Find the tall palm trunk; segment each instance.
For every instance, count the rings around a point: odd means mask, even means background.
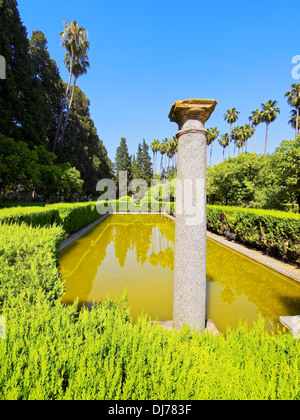
[[[254,144],[254,155],[256,152],[256,143],[257,129],[257,125],[255,125],[255,129]]]
[[[212,167],[212,157],[213,147],[213,143],[211,144],[210,157],[210,167]]]
[[[62,104],[60,116],[56,132],[52,150],[52,153],[55,153],[55,151],[59,135],[62,123],[63,115],[69,92],[71,83],[73,69],[73,65],[74,59],[72,56],[70,67],[68,84],[67,86],[63,100],[63,104]]]
[[[60,140],[62,141],[63,139],[67,124],[70,112],[71,109],[74,96],[75,89],[76,85],[77,78],[75,75],[74,80],[71,96],[68,108],[68,111],[65,120],[61,136]]]
[[[296,138],[299,134],[299,113],[300,109],[298,106],[297,108],[296,123]]]
[[[265,156],[267,156],[267,152],[268,140],[268,132],[269,124],[267,121],[266,126],[266,132],[265,147]]]
[[[232,124],[230,124],[229,140],[228,145],[228,156],[230,159],[230,148],[231,136],[232,128]]]
[[[153,179],[155,175],[155,151],[153,151]]]

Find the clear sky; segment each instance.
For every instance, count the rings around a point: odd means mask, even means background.
[[[217,99],[219,103],[217,109],[205,127],[217,126],[222,133],[228,132],[228,124],[224,122],[224,114],[227,109],[235,107],[240,111],[239,126],[247,123],[251,111],[260,108],[262,101],[277,100],[282,112],[277,121],[271,124],[269,131],[269,152],[273,152],[281,141],[294,138],[294,131],[288,124],[291,109],[287,104],[284,95],[296,81],[292,79],[292,58],[300,53],[300,44],[298,19],[300,8],[299,0],[280,1],[276,0],[233,0],[229,1],[177,0],[105,0],[19,0],[19,12],[30,37],[33,30],[42,30],[48,39],[50,56],[55,59],[61,71],[62,78],[67,82],[67,74],[63,62],[63,51],[60,44],[59,34],[63,29],[63,20],[70,21],[77,19],[79,25],[88,29],[91,46],[89,54],[91,67],[87,75],[80,78],[78,84],[91,101],[91,115],[112,160],[122,137],[126,137],[130,153],[136,153],[138,144],[145,138],[149,145],[154,139],[172,138],[176,134],[178,126],[167,118],[174,101],[190,98],[204,98]],[[265,124],[260,125],[257,132],[258,153],[264,152]],[[214,144],[213,164],[218,163],[223,159],[220,145]],[[253,143],[250,139],[250,151]]]

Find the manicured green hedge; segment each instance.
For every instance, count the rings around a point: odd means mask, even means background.
[[[207,212],[208,214],[208,229],[216,233],[221,234],[227,231],[235,234],[238,241],[242,243],[262,250],[271,256],[278,257],[289,262],[300,262],[300,215],[291,213],[267,210],[245,209],[239,208],[215,206],[208,206]]]
[[[16,223],[19,224],[26,223],[26,224],[34,227],[39,226],[51,226],[55,224],[63,226],[66,233],[70,234],[79,230],[101,217],[97,210],[95,203],[78,203],[66,204],[62,203],[60,204],[48,205],[44,207],[20,207],[0,210],[0,222],[8,224],[12,224]]]
[[[76,306],[65,308],[58,303],[53,306],[41,298],[34,306],[23,301],[16,307],[4,311],[8,326],[7,339],[0,346],[1,377],[0,382],[0,400],[158,400],[162,401],[186,400],[293,400],[300,399],[299,384],[300,356],[300,344],[289,335],[269,336],[260,325],[251,330],[241,326],[236,332],[228,333],[227,337],[192,334],[185,328],[177,333],[165,330],[158,326],[152,327],[144,316],[134,326],[130,321],[126,310],[108,300],[90,311],[83,309],[78,315]]]
[[[25,224],[17,225],[10,225],[0,224],[0,309],[5,301],[10,300],[15,297],[33,302],[35,294],[42,291],[49,300],[57,299],[63,292],[63,288],[57,268],[57,262],[59,246],[65,237],[65,233],[61,227],[45,228],[34,228]]]
[[[11,224],[20,224],[25,223],[29,225],[34,227],[41,226],[50,226],[55,223],[60,225],[61,221],[58,209],[54,207],[50,208],[32,207],[16,207],[18,208],[4,209],[0,210],[0,223]]]
[[[61,219],[60,223],[63,227],[65,231],[69,234],[79,231],[82,228],[88,225],[101,217],[101,215],[97,212],[96,203],[87,203],[65,204],[55,204],[46,208],[55,208],[59,213],[60,219]]]

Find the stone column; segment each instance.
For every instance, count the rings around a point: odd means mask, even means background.
[[[199,331],[205,330],[206,320],[206,260],[207,236],[206,205],[207,201],[206,190],[207,144],[207,132],[204,128],[205,122],[209,119],[217,104],[215,100],[190,99],[183,101],[175,102],[171,109],[169,117],[172,122],[178,123],[179,129],[177,136],[179,141],[178,158],[177,197],[175,251],[174,294],[174,307],[173,320],[175,329],[180,329],[184,324],[188,324],[192,330],[195,326]]]

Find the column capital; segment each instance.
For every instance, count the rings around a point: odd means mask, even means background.
[[[216,100],[206,99],[185,99],[187,100],[179,101],[175,102],[172,107],[169,116],[170,121],[178,123],[179,127],[181,127],[189,120],[193,120],[200,121],[203,126],[207,120],[208,120],[215,109],[218,103]]]

